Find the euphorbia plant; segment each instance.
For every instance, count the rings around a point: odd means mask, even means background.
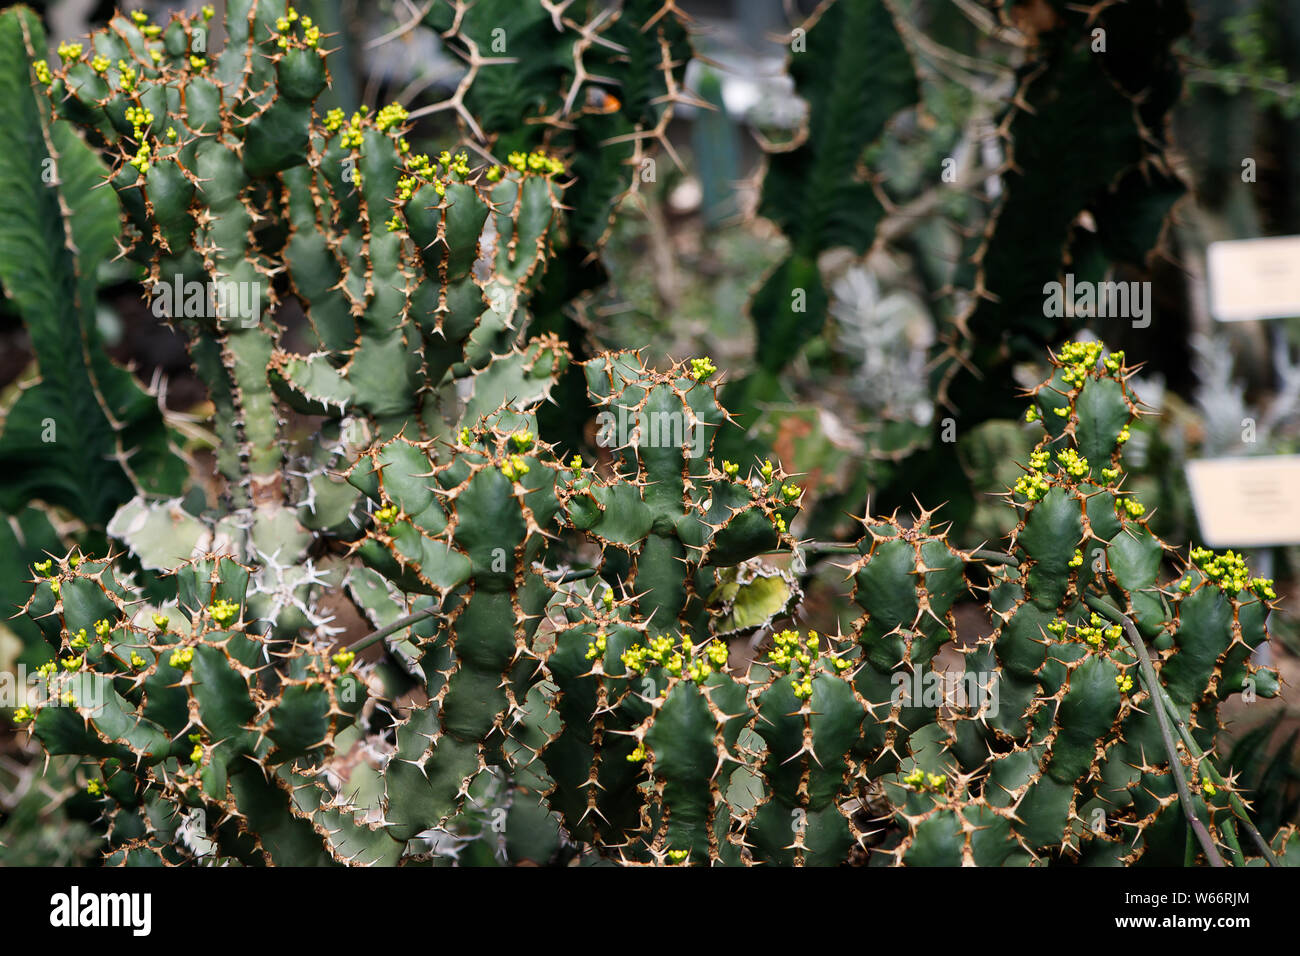
[[[61,171],[55,223],[71,239],[55,261],[78,283],[88,267],[76,254],[116,235],[147,287],[224,288],[216,309],[170,306],[215,407],[220,496],[202,506],[138,491],[108,522],[114,552],[66,552],[36,566],[26,610],[58,662],[42,674],[48,694],[17,715],[50,753],[84,756],[114,862],[389,863],[421,859],[444,835],[475,836],[488,813],[504,812],[506,858],[546,861],[587,853],[631,864],[836,865],[863,848],[880,861],[916,865],[1184,860],[1246,863],[1295,855],[1294,830],[1260,835],[1213,755],[1218,703],[1236,693],[1273,694],[1277,678],[1250,660],[1265,638],[1272,582],[1250,577],[1238,557],[1194,550],[1186,563],[1146,528],[1145,509],[1126,489],[1121,455],[1137,410],[1122,353],[1073,342],[1051,357],[1052,377],[1031,392],[1043,433],[1019,483],[1004,492],[1018,519],[1004,552],[963,551],[932,514],[865,518],[848,569],[859,617],[847,635],[799,627],[799,579],[770,560],[791,551],[804,488],[772,457],[718,461],[714,442],[738,430],[714,392],[722,373],[708,357],[652,368],[635,352],[599,352],[581,363],[556,334],[529,335],[535,295],[569,230],[568,171],[583,164],[534,147],[481,163],[461,151],[415,152],[402,107],[346,115],[316,107],[329,76],[318,28],[281,2],[228,3],[225,48],[211,58],[194,43],[210,15],[158,25],[127,16],[43,66],[36,20],[23,10],[0,16],[3,77],[24,105],[19,129]],[[973,701],[919,701],[898,689],[936,670],[962,601],[984,608],[993,632],[964,652]],[[571,364],[586,378],[587,400],[563,411],[600,427],[594,464],[545,440],[536,413]],[[333,622],[341,597],[361,610],[374,632],[342,647]],[[284,316],[291,302],[306,315],[306,345],[293,345]],[[101,162],[112,188],[87,201],[89,172]],[[752,664],[731,642],[771,633]],[[116,459],[130,483],[134,452]]]

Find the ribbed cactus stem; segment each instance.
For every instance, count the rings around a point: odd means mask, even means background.
[[[1163,692],[1143,639],[1130,619],[1107,601],[1095,595],[1086,595],[1085,600],[1088,605],[1111,620],[1122,625],[1129,643],[1136,653],[1141,664],[1143,681],[1155,712],[1169,765],[1177,786],[1179,798],[1186,820],[1212,867],[1223,867],[1225,864],[1205,826],[1197,816],[1170,727],[1169,715],[1162,703]]]

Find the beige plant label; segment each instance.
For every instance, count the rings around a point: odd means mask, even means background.
[[[1212,242],[1206,252],[1211,315],[1223,322],[1293,317],[1300,315],[1300,236],[1280,237]]]
[[[1300,486],[1300,455],[1206,459],[1188,462],[1187,475],[1204,544],[1213,548],[1275,546],[1300,544],[1300,500],[1296,493]]]

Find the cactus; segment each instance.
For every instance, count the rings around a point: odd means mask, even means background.
[[[49,101],[31,93],[30,52],[44,47],[39,22],[28,13],[7,15],[0,26],[5,65],[0,76],[5,102],[13,105],[0,134],[0,180],[11,198],[0,208],[0,281],[26,323],[40,369],[40,382],[25,390],[6,416],[0,443],[0,464],[7,477],[0,485],[0,510],[16,515],[33,497],[60,506],[100,529],[110,519],[116,506],[138,492],[166,495],[180,492],[186,468],[171,446],[174,440],[152,398],[106,355],[95,323],[97,263],[113,257],[119,210],[113,191],[97,188],[105,174],[102,164],[65,122],[52,122]]]
[[[57,121],[75,123],[106,159],[126,225],[120,243],[150,281],[239,281],[259,294],[245,314],[173,311],[215,402],[223,494],[207,506],[137,495],[107,525],[126,551],[74,547],[33,563],[23,611],[48,648],[41,698],[13,714],[52,755],[80,758],[104,815],[105,858],[111,863],[390,864],[414,860],[474,863],[600,859],[631,865],[836,865],[864,852],[899,865],[1294,860],[1294,829],[1262,835],[1214,755],[1218,703],[1236,693],[1275,694],[1277,675],[1252,663],[1276,594],[1236,556],[1193,547],[1185,559],[1147,529],[1146,508],[1125,486],[1122,453],[1137,411],[1124,354],[1076,341],[1060,349],[1027,414],[1044,432],[1006,500],[1016,517],[1005,553],[961,550],[933,513],[863,517],[845,597],[863,612],[846,634],[798,628],[799,584],[768,557],[794,553],[803,486],[770,457],[730,460],[714,449],[740,431],[716,395],[718,369],[706,356],[652,368],[634,351],[575,359],[569,342],[531,327],[530,302],[569,225],[559,159],[538,149],[476,170],[463,155],[410,156],[399,108],[348,117],[313,107],[328,77],[318,27],[286,5],[248,0],[227,5],[228,46],[211,63],[196,44],[209,14],[158,25],[122,15],[59,66],[32,65],[31,84],[50,93]],[[540,433],[538,413],[571,366],[586,378],[588,404],[563,410],[597,426],[598,460],[563,454]],[[958,602],[983,605],[994,633],[961,650],[973,700],[930,699],[925,686],[955,634]],[[336,644],[331,599],[345,594],[376,630],[347,647]],[[29,13],[0,15],[0,40],[40,48]],[[285,331],[291,301],[306,313],[306,352]],[[760,639],[758,660],[747,661],[734,640]],[[320,417],[310,434],[290,412]]]
[[[1191,25],[1185,4],[1144,0],[1105,11],[1093,19],[1064,3],[1052,3],[1051,28],[1038,36],[1034,59],[1019,71],[1017,93],[1004,121],[1011,171],[988,233],[972,251],[973,274],[959,277],[959,284],[985,293],[964,308],[940,369],[940,399],[959,414],[959,424],[972,426],[991,417],[1013,417],[1014,389],[988,386],[1004,379],[1002,370],[1077,330],[1081,324],[1072,314],[1067,322],[1044,314],[1042,285],[1072,271],[1080,281],[1100,281],[1116,263],[1142,268],[1149,254],[1159,249],[1168,214],[1186,188],[1168,166],[1166,116],[1178,97],[1182,79],[1171,46]],[[1092,229],[1074,226],[1083,211],[1093,218]]]
[[[616,5],[583,1],[558,8],[544,3],[519,3],[514,0],[441,0],[431,5],[423,19],[468,63],[468,74],[457,92],[457,113],[472,133],[502,153],[544,148],[573,153],[575,181],[566,199],[571,206],[574,241],[584,250],[596,249],[606,240],[619,202],[646,181],[654,181],[652,151],[657,142],[667,145],[666,131],[676,103],[684,97],[682,86],[691,52],[683,13],[666,0],[626,0]]]
[[[366,690],[346,651],[332,656],[296,643],[284,646],[256,634],[246,613],[250,570],[225,556],[207,555],[174,569],[172,596],[159,606],[143,600],[129,579],[119,577],[111,561],[87,559],[74,552],[46,568],[25,609],[59,658],[45,673],[48,706],[23,714],[50,754],[84,754],[98,759],[102,778],[92,785],[105,807],[113,855],[127,860],[154,853],[169,863],[191,858],[186,846],[157,831],[159,812],[171,820],[197,807],[213,811],[215,852],[252,864],[323,862],[328,859],[294,790],[315,786],[310,778],[294,773],[294,761],[317,758],[334,748],[335,735],[351,725],[366,700]],[[264,666],[267,655],[283,655],[287,665],[273,670]],[[348,845],[354,860],[365,851],[355,838]],[[345,852],[343,839],[336,841],[335,858]]]

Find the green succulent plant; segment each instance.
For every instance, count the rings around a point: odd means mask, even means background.
[[[793,553],[803,486],[770,457],[722,459],[718,442],[741,431],[716,396],[721,373],[707,356],[652,369],[637,352],[599,353],[580,361],[553,329],[532,335],[532,306],[574,223],[569,189],[596,189],[590,175],[523,137],[502,163],[472,165],[467,154],[411,155],[400,106],[350,116],[314,108],[329,76],[317,26],[282,3],[243,0],[226,5],[227,45],[212,59],[197,41],[211,16],[176,17],[165,27],[124,15],[49,66],[35,17],[21,9],[0,16],[0,81],[22,105],[23,125],[5,131],[75,165],[53,196],[66,237],[93,220],[100,244],[57,242],[53,261],[89,296],[78,255],[115,237],[157,298],[171,281],[170,319],[184,330],[215,407],[221,498],[199,509],[136,484],[106,526],[126,552],[77,548],[32,564],[23,611],[48,649],[39,695],[13,715],[51,755],[82,757],[104,817],[107,860],[114,863],[373,864],[447,861],[446,839],[472,844],[465,862],[599,858],[631,865],[838,865],[859,854],[898,865],[1295,861],[1295,828],[1260,835],[1233,784],[1213,763],[1218,704],[1233,694],[1273,695],[1277,676],[1251,659],[1266,638],[1273,583],[1250,575],[1239,555],[1193,549],[1185,560],[1146,528],[1145,506],[1126,490],[1122,453],[1137,411],[1123,354],[1075,341],[1049,357],[1053,376],[1031,392],[1041,439],[1005,499],[1017,518],[1004,553],[959,549],[933,514],[864,518],[847,570],[860,616],[847,634],[797,628],[798,581],[764,558]],[[586,380],[586,402],[563,411],[595,427],[598,458],[589,464],[544,439],[537,414],[570,369]],[[964,698],[916,696],[957,638],[957,603],[984,608],[993,633],[962,648]],[[375,630],[347,647],[335,642],[338,601],[349,600]],[[82,207],[97,163],[121,209]],[[638,33],[667,57],[656,13],[629,3],[621,15],[649,14]],[[287,311],[303,311],[305,349],[285,333]],[[501,812],[505,837],[488,853],[486,820]],[[770,636],[751,663],[734,637]]]

